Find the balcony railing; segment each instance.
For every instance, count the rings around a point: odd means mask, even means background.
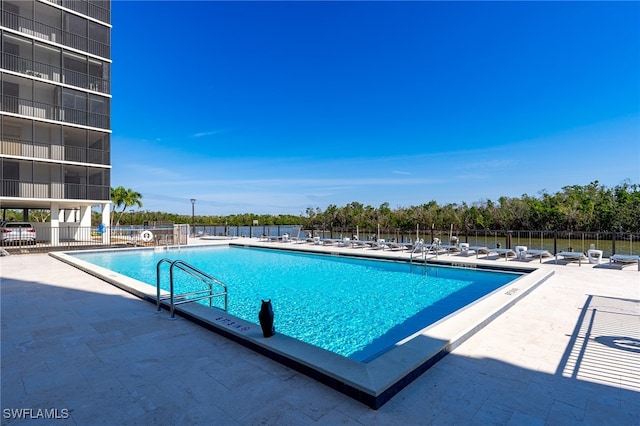
[[[2,52],[2,68],[26,75],[33,76],[55,82],[62,83],[107,94],[109,93],[110,87],[109,80],[70,70],[31,60],[7,53]]]
[[[48,0],[52,3],[54,3],[66,8],[88,16],[106,23],[111,23],[110,18],[110,9],[98,5],[94,2],[90,2],[86,0]],[[108,5],[108,2],[104,3]]]
[[[94,113],[87,111],[70,108],[61,107],[56,105],[6,95],[2,95],[2,111],[24,115],[29,117],[53,120],[105,129],[110,129],[110,117],[106,115]]]
[[[71,184],[69,183],[47,183],[31,182],[3,179],[0,186],[1,192],[0,196],[5,197],[30,198],[55,199],[92,200],[108,201],[110,198],[110,187],[103,185]]]
[[[56,145],[6,138],[0,142],[0,154],[50,160],[61,160],[105,165],[109,164],[110,155],[109,151],[71,146]]]
[[[110,152],[105,150],[93,149],[89,148],[87,151],[88,157],[86,162],[93,164],[102,164],[106,165],[110,164]]]
[[[110,45],[54,27],[50,25],[29,19],[7,11],[2,11],[2,25],[17,31],[30,35],[39,39],[62,44],[66,46],[84,51],[105,58],[110,58]]]

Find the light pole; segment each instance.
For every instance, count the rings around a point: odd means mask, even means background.
[[[192,235],[196,236],[195,235],[195,227],[194,229],[195,223],[195,214],[194,216],[195,208],[195,204],[196,200],[197,199],[193,198],[191,199],[190,199],[192,206]]]

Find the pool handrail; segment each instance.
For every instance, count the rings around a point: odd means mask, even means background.
[[[224,311],[228,311],[228,296],[227,285],[221,281],[185,262],[181,260],[172,260],[165,258],[159,261],[156,267],[157,307],[157,311],[161,312],[161,300],[170,299],[170,309],[171,319],[175,319],[175,305],[209,299],[209,306],[213,307],[212,303],[213,297],[224,296]],[[173,271],[175,267],[208,285],[208,290],[198,290],[177,295],[180,300],[176,301],[176,296],[174,290]],[[160,291],[160,268],[163,263],[169,263],[170,289],[169,295],[161,296]],[[217,293],[213,293],[213,284],[221,286],[223,290]],[[199,295],[203,293],[209,293],[202,296],[186,299],[187,296]]]

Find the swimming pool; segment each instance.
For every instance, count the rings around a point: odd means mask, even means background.
[[[246,247],[261,247],[284,256],[287,272],[296,271],[309,252],[323,252],[322,259],[332,264],[317,270],[336,269],[342,272],[339,280],[316,287],[310,296],[294,288],[289,291],[303,300],[331,288],[342,290],[351,285],[354,275],[376,276],[378,267],[394,278],[385,285],[379,285],[376,280],[369,280],[366,286],[383,288],[383,297],[364,296],[357,298],[354,307],[369,306],[374,298],[385,307],[362,323],[355,323],[349,311],[339,318],[324,315],[320,325],[337,324],[341,327],[367,328],[369,322],[383,323],[384,317],[404,306],[416,290],[414,280],[426,275],[448,280],[448,272],[466,274],[471,269],[489,269],[501,275],[509,276],[508,272],[520,272],[520,276],[453,313],[422,328],[424,317],[429,309],[425,308],[390,329],[370,338],[364,349],[357,349],[350,355],[344,356],[284,334],[285,316],[297,311],[301,301],[282,303],[279,294],[256,292],[255,298],[273,297],[276,310],[277,335],[265,339],[257,322],[259,303],[251,298],[248,321],[227,312],[194,303],[177,306],[179,315],[308,376],[375,409],[381,407],[397,393],[474,334],[553,275],[553,270],[534,266],[515,266],[480,259],[449,256],[427,262],[460,267],[431,269],[431,265],[408,265],[408,257],[400,260],[401,254],[305,245],[276,244],[246,238],[243,242],[215,242],[239,248],[246,261],[251,260],[245,254],[265,252]],[[192,248],[166,248],[155,254],[153,249],[125,249],[116,251],[128,254],[141,253],[153,267],[152,285],[114,271],[111,251],[96,251],[90,255],[102,260],[105,268],[89,262],[77,252],[51,252],[50,255],[154,304],[156,299],[155,278],[155,256],[185,259]],[[236,264],[235,270],[253,287],[258,289],[257,280],[282,275],[272,264],[253,270],[251,261],[246,264]],[[363,267],[366,273],[346,273],[354,262],[353,256],[366,258]],[[342,292],[337,292],[327,305],[345,306]],[[128,270],[144,270],[138,254]],[[315,309],[309,314],[293,316],[297,321],[320,316]],[[397,284],[396,277],[414,282],[410,288]],[[467,291],[459,289],[443,300],[456,298]],[[418,328],[416,332],[401,340],[395,340],[409,330]],[[404,290],[391,297],[388,291],[392,286]],[[308,271],[299,281],[309,284],[310,276]],[[298,256],[288,257],[290,251],[300,252]],[[165,323],[160,327],[170,327],[171,321]],[[216,276],[215,269],[205,271]],[[378,259],[370,265],[371,258]]]
[[[73,254],[84,260],[152,285],[156,284],[156,265],[162,259],[181,260],[213,276],[227,284],[229,295],[228,313],[257,324],[261,300],[272,300],[275,317],[275,325],[278,332],[364,363],[394,346],[399,341],[473,302],[519,277],[521,273],[476,270],[434,266],[415,266],[408,263],[279,251],[265,249],[224,246],[208,248],[190,248],[167,252],[147,251]],[[176,294],[196,290],[199,283],[187,274],[176,274]],[[162,289],[169,290],[168,274],[163,274]],[[218,299],[217,306],[223,307]]]

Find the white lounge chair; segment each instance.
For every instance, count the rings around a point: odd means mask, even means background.
[[[619,263],[622,267],[636,263],[638,264],[638,269],[640,272],[640,256],[636,255],[623,255],[615,254],[610,257],[610,265],[614,263]]]
[[[457,245],[450,244],[446,245],[440,245],[440,248],[447,251],[448,254],[455,252],[459,252],[460,250],[459,246]]]
[[[549,251],[541,249],[527,249],[523,254],[522,258],[524,259],[528,256],[535,257],[539,257],[541,264],[543,256],[544,257],[551,257],[552,255]]]
[[[437,257],[439,253],[443,248],[441,244],[441,240],[438,238],[433,238],[431,244],[424,244],[423,249],[423,250],[425,254],[429,254],[429,253],[433,254]]]
[[[476,259],[478,259],[480,254],[484,254],[488,255],[489,253],[489,247],[485,246],[470,246],[470,245],[466,243],[462,243],[461,245],[460,243],[460,251],[462,255],[467,256],[469,255],[469,252],[474,252],[476,255]]]
[[[371,249],[376,250],[380,249],[384,250],[384,249],[386,245],[385,239],[378,239],[378,240],[370,242]]]
[[[590,264],[600,264],[602,260],[603,255],[603,251],[602,250],[592,249],[588,249],[587,254],[588,260]]]
[[[514,250],[518,259],[522,259],[524,260],[526,258],[527,246],[516,246],[515,245]]]
[[[351,247],[354,248],[364,248],[368,246],[369,246],[368,242],[355,239],[356,240],[351,240]]]
[[[587,259],[583,252],[558,252],[555,256],[555,263],[557,263],[559,255],[561,257],[562,257],[569,262],[572,261],[578,261],[580,267],[582,261]]]
[[[414,243],[411,243],[405,244],[406,247],[409,252],[414,253],[422,253],[424,249],[424,242],[421,240],[419,240]]]
[[[321,239],[322,245],[329,246],[337,245],[340,240],[338,239]]]
[[[479,258],[479,254],[484,254],[488,255],[489,253],[489,248],[486,246],[469,246],[467,250],[467,254],[468,253],[472,251],[476,253],[476,258]]]
[[[388,244],[387,242],[387,247],[392,251],[402,251],[406,249],[408,247],[404,244],[402,244],[395,242],[389,242]]]
[[[347,247],[351,246],[351,239],[346,237],[339,240],[337,241],[337,245],[340,247]]]
[[[517,257],[516,253],[514,250],[506,248],[489,248],[491,249],[487,249],[487,256],[488,256],[493,253],[497,254],[498,258],[501,256],[505,256],[505,261],[508,261],[509,256]]]

